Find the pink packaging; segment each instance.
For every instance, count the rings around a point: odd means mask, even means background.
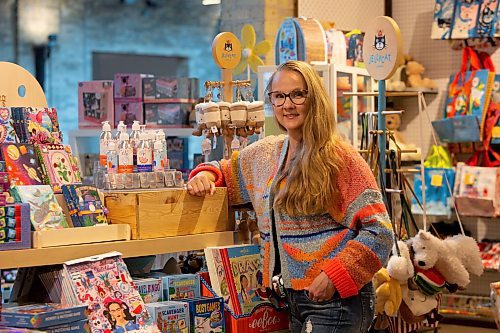
[[[113,92],[113,81],[105,80],[100,81],[95,81],[79,82],[78,87],[78,114],[79,128],[100,127],[103,121],[109,121],[113,124],[114,118],[114,114],[113,109],[114,105]]]
[[[143,78],[154,77],[149,74],[122,73],[116,73],[114,79],[114,98],[125,99],[138,100],[142,101],[143,98],[142,81]]]
[[[115,100],[115,111],[114,122],[116,127],[119,121],[123,121],[127,126],[131,126],[134,120],[138,120],[142,125],[144,122],[144,116],[143,103],[139,101],[131,101]]]

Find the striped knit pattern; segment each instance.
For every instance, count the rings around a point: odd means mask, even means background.
[[[387,261],[392,245],[393,236],[390,221],[374,178],[367,164],[355,150],[349,146],[342,157],[345,163],[337,183],[341,199],[337,202],[333,202],[324,214],[305,216],[291,216],[279,211],[275,211],[275,217],[281,262],[281,270],[285,287],[301,290],[309,286],[322,270],[329,276],[342,297],[357,295],[359,289],[371,280],[373,276]],[[241,204],[251,202],[257,215],[262,240],[263,270],[263,282],[266,287],[271,285],[271,275],[275,266],[271,230],[271,192],[280,166],[284,163],[288,146],[288,139],[284,135],[267,137],[250,145],[239,153],[234,153],[231,159],[207,164],[222,171],[231,204]],[[195,169],[192,175],[197,174]]]

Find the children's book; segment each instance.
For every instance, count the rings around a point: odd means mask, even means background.
[[[36,108],[29,107],[23,108],[25,127],[27,130],[27,134],[30,143],[49,143],[62,144],[62,137],[57,116],[57,112],[55,108]]]
[[[202,297],[194,299],[188,299],[183,301],[189,303],[189,309],[191,332],[194,333],[221,333],[225,332],[224,305],[222,298],[218,297],[211,298],[207,297]]]
[[[63,270],[65,289],[68,295],[67,301],[73,304],[82,304],[88,306],[89,313],[88,318],[92,333],[122,332],[130,331],[143,332],[158,332],[157,326],[153,323],[139,292],[134,287],[133,281],[125,264],[119,252],[110,252],[104,254],[65,262]]]
[[[251,313],[255,307],[268,301],[259,291],[262,287],[262,263],[260,255],[260,248],[256,245],[236,245],[238,246],[222,247],[217,248],[219,253],[213,252],[216,248],[210,248],[205,252],[211,281],[215,292],[218,287],[222,295],[229,295],[229,302],[226,302],[227,298],[223,300],[236,315]]]
[[[142,298],[145,303],[150,303],[161,302],[163,299],[163,283],[161,278],[139,278],[134,280],[135,286]]]
[[[190,333],[190,318],[188,304],[184,302],[170,301],[166,302],[159,302],[146,304],[148,311],[151,315],[153,320],[156,324],[161,332],[168,333]]]
[[[104,211],[104,207],[100,198],[97,188],[93,186],[78,184],[72,184],[68,185],[62,185],[62,191],[68,207],[73,224],[77,226],[92,226],[98,224],[106,224],[107,220]]]
[[[43,178],[36,154],[33,145],[29,144],[11,143],[4,143],[1,147],[3,157],[6,165],[6,169],[9,174],[11,185],[43,185]]]
[[[48,185],[25,185],[23,186],[16,186],[11,189],[13,196],[17,197],[21,202],[30,204],[30,218],[34,230],[44,230],[66,228],[68,227],[65,216],[50,186]]]
[[[19,140],[13,126],[14,122],[11,111],[11,108],[7,107],[0,107],[0,143],[18,143]]]
[[[37,144],[35,148],[40,160],[45,183],[51,185],[55,193],[62,193],[61,185],[66,184],[82,183],[81,175],[76,160],[73,156],[69,145],[51,144]]]
[[[69,323],[86,319],[86,306],[84,305],[66,306],[61,304],[49,303],[39,304],[23,305],[19,306],[15,305],[4,305],[1,311],[0,325],[9,326],[24,328],[41,328]]]

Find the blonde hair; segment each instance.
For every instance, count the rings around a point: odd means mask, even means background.
[[[292,216],[301,215],[322,214],[337,201],[338,193],[336,183],[343,161],[339,154],[339,150],[343,149],[345,143],[337,134],[333,106],[320,78],[314,69],[305,62],[297,61],[289,61],[280,65],[270,79],[266,91],[271,91],[274,78],[277,73],[284,71],[291,71],[299,73],[304,79],[308,92],[306,104],[308,108],[302,130],[302,140],[297,148],[295,155],[276,181],[274,190],[276,194],[274,207],[283,211]],[[280,189],[280,185],[286,177],[286,185]],[[285,130],[280,124],[280,128]]]

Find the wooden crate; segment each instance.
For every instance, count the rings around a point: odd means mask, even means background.
[[[97,226],[70,228],[36,231],[33,232],[33,248],[42,248],[62,246],[84,244],[106,242],[124,240],[130,240],[130,227],[126,225],[100,225]]]
[[[144,191],[118,191],[105,193],[105,205],[109,211],[108,218],[112,224],[129,224],[132,231],[132,239],[146,239],[226,231],[234,231],[234,219],[228,219],[228,201],[226,188],[218,188],[213,196],[198,197],[189,195],[185,189],[168,189]]]

